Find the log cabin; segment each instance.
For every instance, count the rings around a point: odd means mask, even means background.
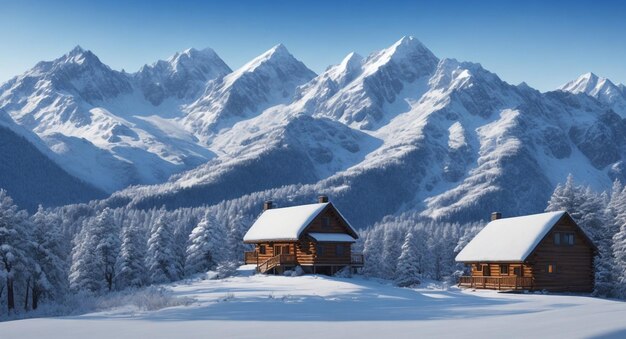
[[[299,265],[307,273],[333,274],[344,267],[354,269],[364,266],[363,254],[352,253],[352,245],[358,238],[357,232],[329,200],[327,196],[319,196],[318,203],[281,208],[273,208],[273,204],[270,200],[264,203],[263,212],[250,228],[243,238],[244,242],[255,246],[254,251],[244,253],[245,264],[256,264],[258,272],[280,274]]]
[[[515,290],[542,290],[560,292],[588,292],[593,289],[594,277],[593,259],[597,249],[589,238],[567,212],[560,211],[508,218],[502,218],[500,213],[494,212],[489,223],[457,254],[456,261],[468,265],[472,275],[460,277],[459,286],[482,289]]]

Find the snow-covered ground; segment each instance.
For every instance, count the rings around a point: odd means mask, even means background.
[[[622,338],[626,337],[626,303],[575,295],[510,294],[482,291],[460,290],[456,288],[443,289],[435,285],[414,289],[398,288],[387,282],[359,277],[339,278],[311,275],[296,277],[244,275],[221,280],[207,280],[169,286],[176,296],[195,298],[195,302],[187,306],[172,307],[150,312],[126,308],[72,317],[31,319],[0,323],[0,335],[3,339],[16,338],[231,338],[265,338],[283,336],[294,338],[327,338],[374,337],[378,338],[457,337],[469,334],[475,337],[546,338]]]

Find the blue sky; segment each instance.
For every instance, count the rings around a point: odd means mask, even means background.
[[[588,71],[626,84],[626,5],[616,1],[580,1],[576,2],[518,1],[306,1],[302,0],[280,1],[265,0],[212,2],[208,1],[75,1],[12,1],[0,0],[0,83],[25,71],[39,61],[53,59],[65,53],[78,44],[93,51],[104,62],[113,68],[134,72],[143,64],[166,58],[178,51],[190,47],[212,47],[233,69],[278,43],[282,43],[310,68],[319,73],[331,64],[337,64],[351,50],[363,55],[388,46],[405,35],[415,36],[438,56],[478,62],[508,82],[515,84],[523,81],[540,90],[549,90]]]

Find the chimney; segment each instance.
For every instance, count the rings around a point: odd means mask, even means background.
[[[273,208],[273,202],[270,200],[266,201],[265,201],[263,205],[263,210],[265,211]]]
[[[329,199],[328,200],[328,196],[324,195],[320,195],[318,198],[318,202],[321,203],[328,203]]]
[[[502,214],[499,212],[492,212],[491,215],[491,221],[497,220],[502,218]]]

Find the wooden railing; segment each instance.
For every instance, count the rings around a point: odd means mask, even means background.
[[[244,253],[244,260],[245,264],[258,264],[258,252],[254,251],[247,251],[245,252]]]
[[[463,276],[459,278],[459,286],[463,287],[504,290],[521,290],[532,289],[533,285],[531,277],[521,277],[513,276],[497,277],[487,276],[481,277]]]
[[[289,264],[296,264],[296,256],[293,254],[281,254],[270,258],[265,261],[257,266],[257,272],[264,273],[275,267],[282,265]]]
[[[358,254],[353,253],[352,255],[351,253],[351,265],[356,266],[360,266],[364,265],[364,258],[363,254],[357,253]]]

